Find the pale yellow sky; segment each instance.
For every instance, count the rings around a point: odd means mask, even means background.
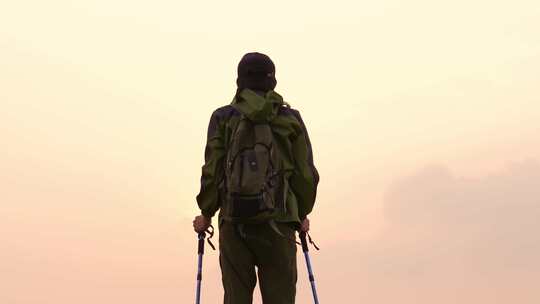
[[[429,303],[538,303],[540,296],[531,282],[539,281],[540,263],[527,254],[540,252],[539,226],[529,216],[539,214],[540,198],[536,184],[540,160],[540,74],[540,5],[535,1],[406,1],[388,0],[365,3],[354,1],[311,2],[305,1],[260,3],[244,1],[200,2],[168,1],[138,2],[117,0],[81,1],[13,1],[0,4],[0,131],[3,146],[0,152],[0,237],[1,303],[150,303],[158,297],[163,304],[192,301],[195,269],[194,238],[189,223],[197,211],[194,198],[198,190],[207,123],[212,110],[229,102],[234,94],[236,65],[243,54],[255,50],[269,54],[277,66],[278,91],[301,113],[309,129],[321,178],[317,209],[312,216],[313,232],[324,250],[313,254],[322,300],[348,299],[356,292],[371,303]],[[206,256],[205,303],[219,302],[221,291],[216,252]],[[310,297],[302,259],[299,259],[299,303],[309,302]],[[478,260],[490,261],[478,267]],[[338,282],[347,282],[345,291]]]

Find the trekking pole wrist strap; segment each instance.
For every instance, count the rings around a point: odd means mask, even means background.
[[[207,232],[209,235],[209,237],[207,239],[208,244],[210,245],[213,250],[217,250],[216,249],[214,245],[211,241],[210,239],[213,237],[214,233],[214,228],[211,224],[205,231],[198,234],[198,254],[204,254],[204,240],[206,237]]]
[[[302,248],[303,252],[308,252],[309,250],[308,245],[308,241],[309,239],[309,243],[317,250],[321,250],[320,249],[315,243],[312,239],[308,232],[300,231],[299,235],[300,237]],[[306,239],[306,235],[307,237],[307,241]]]

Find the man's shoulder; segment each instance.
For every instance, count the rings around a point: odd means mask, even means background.
[[[281,106],[279,112],[280,115],[291,116],[297,116],[299,115],[299,111],[293,108],[285,106]]]
[[[231,105],[227,105],[220,107],[215,110],[212,115],[214,117],[217,119],[227,119],[233,116],[240,116],[241,114],[238,110]]]
[[[303,121],[300,114],[299,110],[290,107],[284,106],[280,108],[279,113],[281,116],[293,119],[293,120],[299,122],[297,123],[303,124]]]

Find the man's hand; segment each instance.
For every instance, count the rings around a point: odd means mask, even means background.
[[[300,231],[301,230],[303,232],[308,232],[310,228],[310,222],[308,218],[306,217],[301,223]]]
[[[193,221],[193,225],[195,232],[200,233],[206,231],[211,224],[211,219],[206,217],[203,215],[199,215],[198,217],[197,215]]]

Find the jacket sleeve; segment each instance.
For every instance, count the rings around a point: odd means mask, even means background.
[[[316,196],[319,179],[319,175],[314,163],[311,143],[304,123],[298,111],[293,111],[294,114],[301,126],[301,132],[292,143],[293,153],[295,160],[295,169],[293,174],[290,179],[291,186],[293,191],[296,196],[298,203],[298,213],[301,220],[305,219],[307,215],[311,212],[315,203]]]
[[[207,136],[207,141],[205,149],[205,163],[202,168],[201,182],[200,191],[196,198],[197,202],[202,214],[209,218],[213,216],[220,207],[219,196],[219,185],[223,179],[224,174],[223,163],[226,153],[224,141],[224,129],[223,122],[216,110],[212,115],[209,124]]]

